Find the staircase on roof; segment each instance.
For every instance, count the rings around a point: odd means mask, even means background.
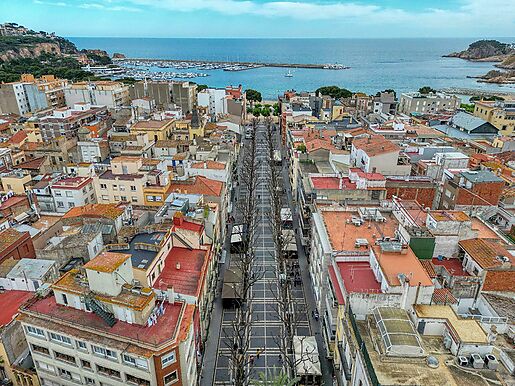
[[[113,313],[106,309],[102,304],[102,303],[95,299],[91,293],[90,293],[85,296],[85,303],[93,312],[99,316],[111,327],[115,325],[117,321]]]

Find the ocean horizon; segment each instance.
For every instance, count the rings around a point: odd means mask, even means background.
[[[250,88],[260,91],[264,98],[274,98],[285,90],[311,91],[326,85],[336,85],[356,92],[360,91],[372,94],[385,89],[393,89],[399,92],[414,91],[423,86],[430,86],[437,89],[452,87],[481,89],[502,92],[515,92],[515,85],[499,85],[479,83],[475,80],[467,77],[482,75],[494,68],[495,63],[471,62],[456,58],[445,58],[441,55],[466,49],[476,38],[384,38],[380,39],[328,38],[129,38],[69,37],[81,49],[102,49],[110,54],[121,53],[130,58],[225,61],[267,62],[271,63],[338,64],[351,67],[343,70],[307,69],[293,69],[291,77],[284,77],[288,69],[282,68],[265,67],[236,72],[217,70],[202,70],[210,76],[191,80],[214,88],[242,84],[245,89]],[[502,41],[511,42],[511,38],[498,38]]]

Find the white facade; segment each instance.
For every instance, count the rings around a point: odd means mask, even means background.
[[[225,89],[216,89],[208,88],[198,93],[198,105],[204,107],[208,107],[208,112],[210,116],[216,116],[220,115],[227,114],[227,107],[226,94]]]
[[[54,186],[51,187],[56,210],[59,213],[65,213],[71,208],[88,204],[92,204],[97,202],[95,191],[93,185],[93,181],[91,180],[83,187],[79,189],[75,189],[71,188]]]
[[[102,161],[102,153],[100,147],[100,139],[94,139],[87,141],[81,141],[77,142],[79,149],[82,161],[88,163],[94,163]]]

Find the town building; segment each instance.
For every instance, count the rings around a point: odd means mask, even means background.
[[[64,91],[67,106],[72,107],[80,103],[98,106],[104,106],[111,109],[130,105],[129,90],[128,86],[120,82],[101,80],[103,81],[83,82],[76,82],[68,86]]]
[[[196,101],[196,92],[197,86],[195,83],[178,81],[168,82],[148,81],[147,80],[137,82],[133,85],[130,86],[130,98],[135,99],[147,97],[152,98],[155,102],[157,108],[164,110],[172,109],[175,105],[179,105],[183,113],[186,114],[192,111]]]
[[[515,100],[495,101],[489,101],[482,100],[474,102],[474,116],[482,119],[490,123],[498,129],[500,135],[507,136],[513,136],[515,129]]]
[[[20,232],[13,228],[10,227],[0,232],[0,263],[8,259],[19,260],[25,258],[36,258],[34,247],[29,232]]]
[[[350,166],[359,168],[368,173],[380,173],[384,175],[409,175],[411,171],[411,166],[407,157],[401,153],[401,148],[396,144],[380,135],[371,135],[363,138],[358,138],[353,141],[350,156]]]
[[[443,186],[443,192],[441,197],[440,208],[444,209],[469,210],[475,212],[479,207],[492,206],[497,206],[505,186],[505,182],[493,173],[487,170],[481,170],[479,171],[462,171],[456,174],[450,179],[446,179]]]
[[[134,135],[141,134],[147,134],[149,140],[154,141],[163,140],[167,140],[172,138],[172,133],[173,129],[174,121],[170,119],[165,119],[161,120],[156,120],[140,121],[134,124],[130,129],[130,133]]]
[[[56,212],[61,213],[66,213],[71,208],[97,202],[92,178],[88,177],[66,177],[51,183],[50,186],[51,191],[55,204]]]
[[[38,119],[38,124],[39,130],[44,141],[63,136],[70,138],[76,137],[80,127],[91,123],[105,120],[107,117],[106,107],[81,102],[73,105],[73,107],[54,109],[51,115],[46,115]]]
[[[498,135],[499,130],[491,123],[483,119],[463,111],[459,111],[445,124],[436,125],[434,128],[442,132],[448,136],[455,139],[465,139],[470,140],[485,139],[492,139]]]
[[[53,293],[28,303],[21,310],[18,319],[21,323],[40,379],[45,384],[57,383],[61,385],[88,384],[92,385],[107,384],[117,385],[128,384],[165,386],[173,384],[182,385],[192,385],[197,383],[197,373],[193,326],[194,306],[176,300],[172,290],[156,293],[145,283],[138,283],[135,279],[129,254],[104,252],[86,264],[82,271],[74,269],[66,273],[52,286]]]
[[[418,92],[413,92],[409,93],[402,93],[400,98],[398,110],[401,113],[409,115],[413,113],[421,113],[419,114],[434,113],[444,111],[454,111],[458,109],[461,102],[460,98],[455,96],[437,92],[437,93],[422,94]]]

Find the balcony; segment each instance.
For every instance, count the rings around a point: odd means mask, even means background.
[[[150,381],[137,377],[133,376],[129,374],[126,374],[126,382],[131,385],[144,386],[150,386]]]
[[[99,365],[97,365],[97,372],[102,375],[107,377],[119,380],[121,379],[121,373],[118,371]]]

